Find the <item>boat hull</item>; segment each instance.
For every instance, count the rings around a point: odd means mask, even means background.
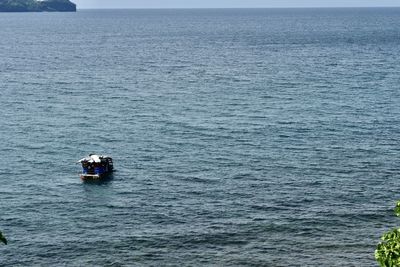
[[[107,173],[103,173],[105,174],[80,174],[80,178],[84,181],[97,181],[102,180],[108,177],[109,174]]]

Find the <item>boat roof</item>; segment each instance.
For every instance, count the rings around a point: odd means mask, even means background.
[[[83,162],[96,163],[100,163],[102,158],[103,159],[110,158],[111,160],[111,157],[103,155],[90,154],[88,157],[83,158],[77,162],[79,162],[79,163]]]

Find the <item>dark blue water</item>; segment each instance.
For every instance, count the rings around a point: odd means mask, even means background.
[[[0,265],[9,266],[366,266],[375,266],[373,253],[382,233],[400,223],[391,213],[395,200],[399,199],[400,103],[400,9],[309,9],[239,10],[138,10],[80,11],[75,14],[0,14],[0,228],[9,239],[9,246],[0,246]],[[117,170],[112,180],[98,184],[84,184],[78,178],[79,166],[74,162],[92,152],[112,155]]]

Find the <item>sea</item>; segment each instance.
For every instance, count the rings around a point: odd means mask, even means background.
[[[329,9],[148,9],[126,10],[80,10],[76,13],[1,13],[0,19],[0,229],[8,239],[8,246],[0,245],[0,266],[269,266],[273,267],[300,266],[376,266],[374,251],[383,233],[400,225],[400,219],[395,217],[393,208],[400,195],[400,8],[333,8]],[[106,154],[113,157],[116,170],[109,179],[95,183],[83,183],[78,176],[81,168],[77,161],[90,153]]]

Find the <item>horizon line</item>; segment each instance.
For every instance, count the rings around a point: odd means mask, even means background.
[[[280,6],[274,7],[91,7],[77,8],[77,10],[144,10],[155,9],[153,10],[168,9],[329,9],[338,8],[345,9],[350,8],[348,9],[355,8],[400,8],[400,4],[399,6],[325,6],[302,6],[278,7]]]

